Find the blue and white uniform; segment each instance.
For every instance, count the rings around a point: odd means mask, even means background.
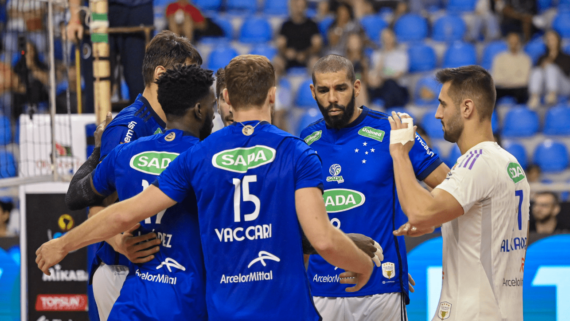
[[[362,111],[358,118],[348,126],[339,130],[328,127],[323,118],[302,131],[301,136],[320,156],[323,163],[322,172],[324,183],[324,200],[332,224],[346,233],[359,233],[369,236],[379,243],[383,249],[384,257],[381,268],[375,269],[368,283],[358,292],[351,293],[344,291],[349,285],[339,284],[339,274],[344,271],[333,266],[318,255],[312,255],[309,262],[308,272],[312,293],[316,297],[334,298],[327,301],[323,298],[315,298],[315,302],[325,321],[330,320],[353,320],[352,317],[343,317],[343,298],[381,295],[384,299],[393,293],[408,302],[408,273],[406,251],[404,237],[395,237],[392,232],[407,221],[398,201],[394,176],[393,165],[389,150],[391,128],[386,114],[370,110],[366,107],[362,107]],[[410,154],[411,161],[418,180],[423,180],[443,162],[418,135]],[[371,306],[361,313],[363,320],[400,320],[402,302],[396,299],[397,304],[388,315]],[[353,319],[358,321],[360,313],[354,311],[357,315]],[[383,304],[373,304],[379,308]]]
[[[180,155],[161,175],[155,183],[165,194],[177,201],[182,201],[194,190],[197,199],[202,243],[207,274],[207,304],[209,320],[273,320],[321,320],[313,303],[303,261],[302,232],[297,217],[295,205],[295,190],[322,186],[321,161],[314,151],[301,140],[265,122],[249,121],[242,125],[256,126],[251,136],[243,135],[241,123],[236,123],[214,133],[191,150]]]
[[[154,232],[162,242],[159,252],[154,255],[154,259],[144,264],[130,264],[131,272],[124,283],[121,292],[110,313],[108,320],[176,320],[180,319],[207,320],[205,297],[205,272],[199,234],[196,200],[193,193],[189,193],[188,197],[176,205],[140,223],[139,235]],[[93,186],[101,194],[107,196],[117,191],[120,200],[125,200],[138,194],[151,184],[176,157],[199,142],[198,138],[185,133],[180,130],[173,129],[161,134],[141,138],[134,142],[116,147],[98,166],[92,175]]]

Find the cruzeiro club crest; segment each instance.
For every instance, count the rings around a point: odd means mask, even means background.
[[[388,262],[382,264],[382,273],[385,278],[390,279],[395,277],[395,267],[394,263]]]
[[[441,302],[439,308],[437,316],[442,320],[444,320],[450,317],[450,316],[452,305],[451,303],[447,302],[443,301],[445,302]]]
[[[344,180],[342,176],[338,176],[341,172],[341,166],[338,164],[334,164],[329,168],[329,172],[331,176],[327,177],[326,181],[328,182],[332,182],[336,181],[339,184],[344,182]]]

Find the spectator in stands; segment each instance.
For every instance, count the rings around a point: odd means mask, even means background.
[[[557,216],[561,212],[561,207],[559,203],[559,198],[557,194],[552,192],[539,192],[534,196],[534,200],[531,209],[534,220],[531,220],[529,225],[530,231],[536,231],[537,233],[550,234],[559,231],[568,231],[570,228],[562,220],[558,220]]]
[[[6,28],[7,32],[4,36],[4,49],[9,52],[18,52],[18,34],[25,33],[28,40],[33,42],[38,50],[43,53],[47,51],[47,37],[45,32],[46,28],[44,24],[47,5],[46,7],[42,0],[6,0],[6,6],[7,16],[8,16]]]
[[[537,14],[537,6],[535,0],[503,0],[502,18],[501,27],[504,36],[512,32],[523,33],[525,42],[531,39],[533,33],[536,28],[533,25],[533,16]]]
[[[536,183],[540,182],[541,172],[541,170],[539,166],[535,164],[530,164],[532,165],[529,165],[526,171],[527,181],[530,183]]]
[[[8,201],[4,199],[3,199],[1,200],[0,201],[0,237],[11,237],[16,236],[14,233],[8,230],[8,226],[10,219],[10,215],[13,209],[14,205],[11,201]]]
[[[503,97],[508,96],[514,97],[518,104],[525,104],[528,99],[528,82],[532,65],[532,60],[522,49],[520,35],[516,33],[508,33],[507,40],[509,50],[499,54],[493,59],[491,74],[495,83],[497,94],[497,100]]]
[[[328,30],[328,49],[326,50],[326,54],[335,54],[345,56],[348,39],[349,35],[355,33],[359,33],[363,34],[363,30],[358,22],[354,18],[354,14],[350,5],[341,2],[339,3],[335,13],[335,19]]]
[[[281,59],[285,60],[286,69],[294,67],[306,67],[310,57],[319,53],[322,47],[323,40],[319,31],[318,26],[314,21],[306,16],[307,3],[306,0],[290,0],[290,16],[288,20],[283,23],[278,37],[276,42],[278,47]]]
[[[354,70],[356,78],[361,80],[361,93],[356,99],[356,106],[368,105],[368,99],[367,84],[368,78],[369,62],[367,57],[364,52],[364,39],[360,33],[351,33],[348,38],[347,43],[347,49],[346,58],[350,60],[354,66]]]
[[[198,9],[186,0],[179,0],[169,4],[166,9],[166,17],[168,21],[168,29],[178,35],[188,38],[191,42],[193,39],[195,29],[205,29],[206,26],[204,17]]]
[[[384,108],[404,106],[408,101],[408,89],[399,83],[400,79],[408,72],[409,64],[409,60],[407,52],[397,46],[395,35],[391,29],[386,28],[381,32],[382,50],[374,52],[372,59],[372,70],[368,75],[369,96],[372,101],[379,98],[384,100]]]
[[[473,41],[479,41],[482,30],[484,30],[484,37],[486,41],[494,40],[500,37],[500,28],[498,19],[491,8],[495,2],[490,0],[477,0],[475,10],[472,16],[472,23],[469,23],[469,18],[465,19],[469,27],[469,38]]]
[[[553,105],[557,103],[558,95],[566,96],[570,95],[570,56],[562,51],[561,46],[561,39],[559,34],[555,30],[550,30],[545,33],[545,43],[547,48],[547,52],[539,58],[536,67],[532,70],[530,78],[529,89],[531,96],[528,106],[532,108],[537,108],[540,103],[540,96],[545,93],[545,103],[549,105]]]
[[[14,109],[12,114],[15,119],[24,111],[23,108],[24,104],[28,103],[34,106],[41,102],[47,102],[49,99],[49,95],[47,90],[49,82],[48,72],[48,68],[47,64],[40,60],[38,52],[35,46],[30,41],[26,45],[26,51],[25,59],[20,58],[14,67],[14,71],[20,81],[19,90],[13,93],[13,105]]]

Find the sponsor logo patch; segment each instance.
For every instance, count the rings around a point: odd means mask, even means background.
[[[326,180],[328,182],[336,182],[339,184],[344,182],[344,180],[342,176],[339,176],[339,175],[341,171],[341,166],[338,164],[334,164],[329,168],[329,172],[331,176],[327,177]]]
[[[382,273],[385,278],[390,279],[394,278],[396,274],[395,269],[395,264],[390,262],[387,262],[382,264]]]
[[[133,156],[130,161],[130,167],[136,170],[147,174],[156,175],[160,175],[167,167],[179,154],[177,153],[164,152],[152,151],[146,151]]]
[[[41,294],[37,296],[36,305],[35,307],[36,311],[87,311],[87,296],[83,294],[55,294],[49,295],[45,294]]]
[[[310,145],[318,140],[322,137],[322,131],[320,130],[318,131],[316,131],[306,137],[305,137],[304,141],[310,146]]]
[[[214,167],[233,172],[241,173],[245,173],[250,169],[256,168],[271,163],[275,159],[276,153],[275,149],[262,145],[256,145],[256,146],[245,148],[237,148],[220,152],[214,155],[212,159],[212,163]]]
[[[325,201],[326,209],[328,213],[333,213],[346,211],[360,206],[364,204],[366,199],[364,194],[360,192],[354,190],[346,189],[329,189],[324,192],[323,197]]]
[[[507,168],[509,176],[514,181],[512,182],[517,183],[525,178],[525,176],[524,172],[522,168],[519,164],[515,163],[510,163]]]
[[[450,317],[452,305],[451,303],[447,302],[443,301],[445,302],[441,302],[438,311],[438,317],[442,320],[448,319]]]
[[[359,135],[373,139],[382,142],[385,135],[385,132],[381,130],[375,129],[371,127],[366,126],[361,128],[358,132]]]

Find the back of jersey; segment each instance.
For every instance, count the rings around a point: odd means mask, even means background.
[[[243,133],[241,123],[229,126],[213,134],[193,149],[191,162],[192,184],[197,197],[200,222],[200,229],[207,272],[207,297],[209,320],[320,320],[313,303],[303,261],[301,234],[295,207],[295,190],[307,187],[318,187],[322,184],[320,158],[303,141],[284,132],[266,122],[262,122],[254,130],[253,135],[247,136]],[[258,121],[243,123],[254,127]]]

